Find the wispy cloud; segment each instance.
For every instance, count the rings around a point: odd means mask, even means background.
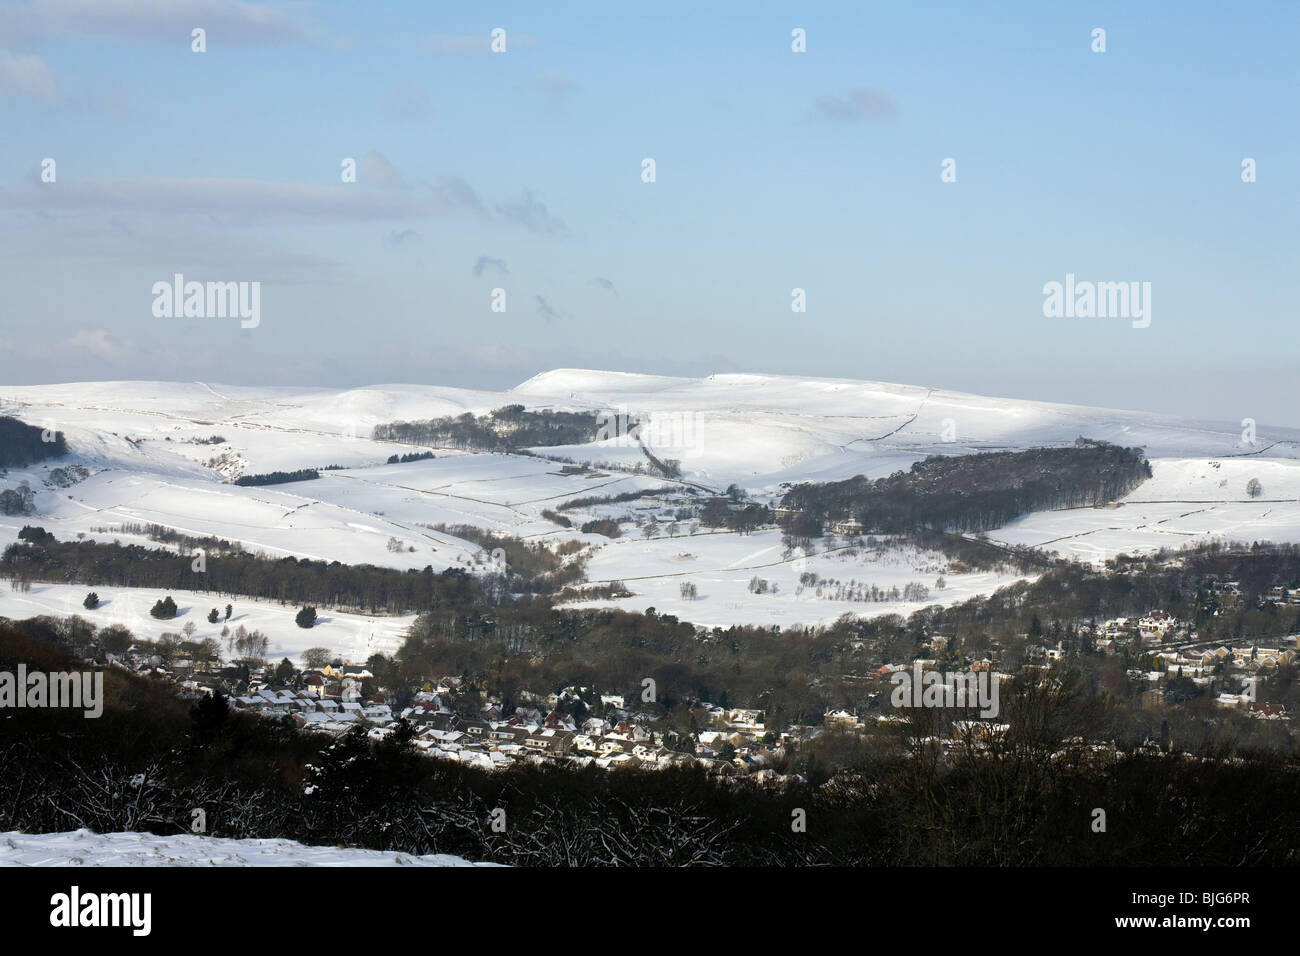
[[[607,278],[601,277],[595,277],[591,280],[590,284],[606,290],[618,297],[618,293],[612,281]]]
[[[0,209],[49,212],[98,210],[128,214],[150,213],[167,216],[190,215],[207,217],[213,225],[241,226],[270,221],[319,220],[352,221],[412,218],[445,215],[466,207],[454,188],[440,190],[438,196],[425,198],[412,192],[356,188],[345,185],[296,184],[242,179],[178,179],[144,178],[105,180],[60,180],[57,189],[31,183],[0,189]]]
[[[105,212],[133,219],[143,215],[204,217],[207,225],[241,227],[271,222],[349,222],[375,220],[421,220],[471,212],[502,224],[518,226],[545,236],[566,233],[564,224],[527,190],[522,199],[496,204],[494,217],[472,186],[460,177],[442,177],[434,180],[412,179],[377,151],[372,150],[359,159],[357,184],[305,184],[246,179],[186,179],[148,178],[81,180],[60,178],[57,190],[39,182],[34,174],[18,185],[0,188],[0,211],[34,211],[47,214]]]
[[[58,99],[58,85],[53,72],[42,57],[32,54],[16,54],[0,49],[0,96],[32,97],[51,105]]]
[[[546,298],[540,295],[536,295],[535,297],[538,314],[549,323],[561,317],[559,313]]]
[[[199,26],[207,32],[210,49],[226,45],[252,45],[304,40],[314,35],[314,28],[306,16],[306,3],[259,3],[246,0],[33,0],[29,3],[0,6],[0,36],[8,37],[10,47],[54,37],[86,37],[137,42],[162,42],[188,46],[191,30]]]
[[[136,357],[140,350],[134,343],[123,339],[104,329],[81,329],[68,339],[67,345],[74,349],[87,352],[99,358],[112,363],[119,363]]]
[[[547,72],[538,77],[536,85],[546,96],[552,109],[557,110],[562,109],[567,101],[580,90],[579,86],[573,78],[563,74],[551,72]]]
[[[416,85],[406,85],[393,90],[382,99],[379,105],[379,112],[385,118],[394,122],[417,123],[428,121],[434,114],[433,104],[426,89]]]
[[[409,242],[418,241],[423,237],[418,231],[408,228],[401,230],[392,230],[385,240],[388,245],[395,246],[403,245]]]
[[[888,93],[878,89],[867,87],[859,87],[852,90],[844,97],[834,96],[822,96],[816,101],[815,112],[822,117],[839,122],[851,123],[867,120],[890,124],[896,119],[898,112],[897,105]]]
[[[495,209],[503,219],[537,234],[553,236],[563,236],[569,231],[563,221],[550,213],[546,204],[537,199],[530,190],[524,190],[519,199],[496,204]]]
[[[491,53],[491,37],[489,29],[481,33],[471,34],[423,34],[405,40],[406,43],[426,52],[449,54],[480,53]],[[507,30],[506,39],[507,52],[514,49],[526,49],[537,45],[537,38],[526,34],[517,34]]]
[[[473,273],[476,277],[480,277],[489,269],[496,270],[505,275],[509,275],[510,272],[505,261],[501,259],[484,256],[480,256],[475,263],[473,267]]]
[[[373,185],[389,188],[407,188],[407,183],[403,174],[385,155],[372,149],[362,156],[358,163],[358,179],[364,185]]]

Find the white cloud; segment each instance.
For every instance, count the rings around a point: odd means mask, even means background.
[[[52,70],[42,57],[32,54],[16,54],[0,49],[0,96],[30,96],[52,105],[57,100],[58,86]]]
[[[140,351],[134,343],[122,339],[104,329],[79,329],[66,343],[73,348],[88,352],[108,362],[117,363],[136,357]]]
[[[244,45],[306,39],[311,29],[303,14],[304,3],[255,3],[242,0],[35,0],[26,4],[12,4],[0,7],[0,35],[11,37],[13,43],[33,42],[50,37],[92,37],[131,41],[172,42],[188,47],[192,28],[201,27],[207,31],[210,49],[223,44]]]

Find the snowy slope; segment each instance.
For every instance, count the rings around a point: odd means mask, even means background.
[[[418,856],[397,852],[307,845],[284,839],[232,839],[193,835],[158,836],[146,833],[124,832],[99,834],[83,829],[59,833],[27,834],[15,831],[0,832],[0,866],[325,866],[416,866],[420,867],[495,866],[489,863],[473,863],[452,855],[436,854]]]
[[[229,597],[192,591],[94,586],[101,605],[90,611],[82,605],[90,586],[34,583],[29,592],[0,587],[0,616],[16,620],[45,615],[64,617],[77,614],[100,628],[119,623],[140,637],[155,640],[167,632],[179,633],[188,621],[196,626],[195,639],[215,638],[226,648],[220,632],[227,625],[232,633],[240,626],[266,634],[271,639],[267,657],[274,662],[286,656],[302,667],[301,654],[309,648],[324,647],[348,661],[363,662],[376,653],[392,655],[399,647],[415,615],[376,616],[321,610],[313,628],[300,628],[293,621],[299,606],[243,597]],[[166,592],[178,605],[177,617],[159,621],[148,614],[152,606]],[[227,603],[234,607],[230,620],[211,625],[207,620],[208,611],[216,607],[222,617]]]
[[[38,518],[0,517],[0,545],[13,540],[23,523],[39,523],[60,537],[148,542],[123,530],[125,524],[158,523],[191,535],[224,536],[260,553],[407,568],[470,566],[483,557],[478,546],[430,526],[466,524],[537,540],[579,538],[597,549],[588,568],[591,581],[622,579],[636,596],[623,601],[710,622],[809,622],[842,614],[906,609],[854,602],[798,602],[783,584],[781,596],[749,594],[747,584],[759,565],[782,562],[775,536],[698,535],[646,543],[629,523],[617,541],[562,529],[540,513],[568,499],[656,488],[707,492],[738,483],[756,500],[774,502],[785,483],[887,475],[929,455],[1069,444],[1080,436],[1145,448],[1155,476],[1116,507],[1035,513],[989,535],[997,541],[1041,546],[1085,559],[1221,539],[1300,541],[1300,430],[1258,426],[1255,443],[1244,442],[1242,424],[1183,420],[1128,411],[985,397],[927,387],[768,375],[730,374],[693,379],[559,368],[502,392],[392,385],[347,389],[236,387],[202,383],[117,382],[0,388],[0,411],[66,433],[73,454],[67,458],[0,476],[0,488],[26,480],[37,492]],[[598,442],[537,451],[595,465],[597,471],[567,476],[548,459],[434,449],[435,460],[387,466],[387,456],[415,448],[368,438],[376,423],[487,411],[514,402],[534,408],[625,413],[641,423],[641,439],[657,457],[681,461],[682,483],[617,471],[647,461],[637,440],[617,430]],[[887,586],[931,576],[931,556],[917,555],[909,568],[863,556],[841,578]],[[245,489],[228,483],[230,475],[337,465],[318,480]],[[53,466],[84,465],[92,476],[66,489],[47,485]],[[633,504],[570,513],[576,524],[591,517],[631,517],[646,510]],[[952,579],[944,601],[982,592],[1002,582]],[[680,571],[688,565],[698,572],[699,599],[679,601]],[[1253,500],[1244,490],[1251,477],[1260,480],[1264,493]],[[355,628],[338,646],[361,646]]]

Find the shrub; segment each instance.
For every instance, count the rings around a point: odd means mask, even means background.
[[[170,619],[175,617],[178,612],[177,606],[171,596],[168,595],[156,602],[150,612],[153,617],[160,619]]]

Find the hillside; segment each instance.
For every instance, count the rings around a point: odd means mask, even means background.
[[[1005,581],[1005,575],[949,576],[946,594],[932,587],[944,567],[940,556],[871,553],[790,554],[775,532],[709,534],[689,517],[707,497],[735,484],[753,502],[775,506],[793,483],[885,478],[933,455],[1070,447],[1080,437],[1138,449],[1150,459],[1153,476],[1110,507],[1036,511],[986,533],[997,544],[1041,546],[1090,561],[1121,551],[1196,544],[1210,539],[1300,541],[1300,431],[1258,425],[1254,445],[1243,441],[1241,424],[1187,421],[1137,412],[985,397],[927,387],[785,376],[729,374],[693,379],[559,368],[500,393],[423,385],[383,385],[357,389],[253,388],[200,383],[112,382],[2,388],[0,402],[19,421],[64,433],[69,453],[57,461],[10,469],[0,477],[0,491],[27,482],[33,491],[33,514],[0,517],[0,544],[9,544],[24,524],[40,524],[58,537],[156,545],[137,530],[154,523],[188,536],[226,538],[255,553],[405,569],[482,568],[486,553],[477,543],[435,529],[467,526],[537,542],[577,541],[586,556],[590,581],[626,581],[633,597],[594,599],[639,610],[650,604],[692,620],[816,623],[847,613],[905,612],[920,604],[796,598],[794,589],[807,561],[824,577],[887,589],[915,580],[931,588],[926,603],[947,602]],[[588,443],[533,448],[530,456],[371,440],[376,425],[488,414],[509,404],[530,411],[596,413],[603,425]],[[319,479],[249,487],[233,485],[235,477],[317,469]],[[567,501],[615,496],[625,500],[566,511],[571,529],[547,517]],[[595,518],[620,522],[625,534],[615,539],[577,529]],[[748,588],[756,574],[785,582],[778,592],[755,596]],[[680,480],[665,479],[648,462],[647,451],[659,461],[680,463]],[[0,593],[0,614],[17,615],[32,607]],[[678,594],[683,579],[699,580],[701,595],[689,602]],[[433,458],[388,464],[391,455],[432,452]],[[1245,491],[1252,477],[1262,486],[1257,498]],[[338,644],[352,646],[361,635],[351,632]]]

